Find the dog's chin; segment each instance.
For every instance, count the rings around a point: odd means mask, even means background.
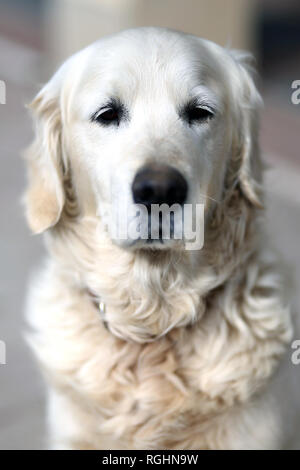
[[[138,251],[142,250],[153,251],[157,251],[176,250],[184,248],[184,244],[182,240],[166,239],[161,238],[157,239],[153,239],[149,238],[150,239],[139,239],[131,240],[133,239],[121,240],[113,240],[114,243],[119,247],[129,251]]]
[[[116,237],[118,238],[111,237],[112,242],[121,248],[132,251],[145,250],[153,251],[176,250],[184,248],[185,246],[183,238],[183,233],[176,231],[172,223],[168,230],[159,223],[154,226],[153,231],[151,231],[151,226],[148,220],[145,225],[139,230],[135,230],[134,237],[128,236],[122,238]]]

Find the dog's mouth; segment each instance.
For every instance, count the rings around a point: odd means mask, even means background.
[[[118,245],[124,248],[133,249],[145,248],[154,249],[177,249],[186,248],[189,242],[189,249],[201,249],[201,237],[204,225],[204,219],[198,211],[198,204],[194,209],[192,203],[183,207],[170,207],[167,205],[148,208],[147,206],[135,205],[129,206],[129,212],[123,212],[118,209],[117,213],[119,217],[114,219],[115,223],[110,226],[115,230],[110,231],[111,239]]]
[[[158,222],[152,219],[150,215],[148,215],[148,234],[147,241],[148,243],[155,242],[162,242],[163,244],[164,239],[169,240],[174,239],[174,232],[175,234],[174,225],[174,215],[172,212],[170,215],[170,223],[168,228],[168,233],[165,233],[163,220],[163,216],[160,212]]]
[[[170,216],[169,224],[166,226],[163,220],[163,215],[160,213],[157,220],[152,218],[149,212],[148,214],[148,219],[144,223],[144,227],[140,227],[141,236],[134,240],[132,246],[137,245],[141,246],[154,248],[155,247],[160,247],[172,244],[175,240],[175,236],[174,215],[172,212]]]

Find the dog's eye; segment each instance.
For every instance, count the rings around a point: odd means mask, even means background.
[[[181,114],[184,119],[190,124],[199,123],[204,123],[208,121],[214,117],[214,113],[212,109],[211,110],[208,106],[202,105],[203,106],[200,105],[196,102],[191,102],[182,110]]]
[[[188,118],[190,122],[195,121],[205,121],[212,118],[213,117],[213,113],[209,110],[205,108],[194,107],[188,111]]]
[[[213,118],[214,114],[212,110],[205,106],[201,107],[193,104],[189,104],[185,109],[183,114],[186,120],[187,120],[189,124],[197,123],[203,123]]]
[[[118,126],[123,118],[128,119],[128,113],[124,105],[120,101],[120,100],[116,98],[112,98],[107,102],[90,117],[91,122],[95,122],[100,124],[104,126]]]
[[[118,125],[120,120],[120,113],[118,109],[113,108],[109,108],[109,109],[104,110],[95,116],[95,120],[100,123],[107,125],[113,123]]]

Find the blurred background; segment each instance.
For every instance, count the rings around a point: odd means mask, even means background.
[[[20,155],[32,137],[31,121],[26,111],[25,106],[62,61],[69,55],[103,35],[136,26],[154,25],[178,29],[205,37],[225,46],[250,50],[256,56],[259,75],[258,86],[266,104],[262,114],[261,143],[265,161],[271,166],[266,175],[268,205],[267,220],[270,235],[283,255],[290,271],[296,279],[296,292],[293,308],[300,313],[299,283],[300,275],[300,159],[299,151],[300,104],[292,104],[292,82],[300,79],[300,1],[295,0],[179,0],[0,0],[0,78],[6,85],[5,105],[0,98],[0,206],[1,214],[0,247],[0,340],[5,341],[7,350],[7,365],[0,365],[0,449],[40,449],[46,446],[44,411],[44,386],[38,370],[22,336],[26,328],[23,317],[25,296],[31,273],[42,257],[43,247],[40,237],[33,237],[26,227],[20,200],[25,181],[25,169]],[[300,366],[293,366],[300,391]]]

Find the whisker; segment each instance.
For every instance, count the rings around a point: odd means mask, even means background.
[[[201,196],[205,198],[210,199],[219,204],[221,202],[211,197],[201,193],[199,193],[200,195]]]

